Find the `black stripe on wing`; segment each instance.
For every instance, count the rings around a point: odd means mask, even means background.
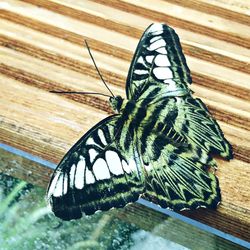
[[[106,211],[113,207],[122,207],[131,202],[136,201],[144,189],[144,183],[142,180],[140,170],[140,162],[136,147],[132,145],[125,151],[123,145],[120,145],[120,139],[115,135],[119,129],[116,125],[122,123],[119,121],[120,115],[115,115],[107,118],[100,122],[90,130],[72,147],[59,164],[53,175],[47,191],[47,199],[55,215],[60,218],[66,220],[81,218],[83,214],[90,215],[99,210]]]
[[[178,36],[172,28],[164,24],[155,23],[149,26],[142,36],[135,53],[128,74],[126,88],[126,92],[128,99],[138,99],[142,93],[148,89],[151,86],[164,88],[164,92],[171,96],[183,95],[189,92],[187,85],[192,82],[190,71],[186,63],[186,60],[184,56]],[[152,89],[149,91],[153,91],[153,87]]]

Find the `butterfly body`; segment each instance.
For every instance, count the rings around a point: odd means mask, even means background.
[[[126,87],[127,100],[119,96],[110,97],[110,104],[115,113],[98,123],[92,128],[72,147],[59,164],[52,177],[48,189],[47,198],[55,215],[65,220],[75,219],[79,218],[84,214],[90,215],[100,210],[105,211],[114,207],[122,207],[129,203],[137,200],[141,195],[165,208],[176,210],[191,209],[202,207],[216,208],[221,199],[220,191],[217,177],[208,168],[216,168],[216,163],[213,159],[212,155],[219,155],[227,159],[232,159],[232,148],[225,138],[219,126],[200,99],[192,97],[192,92],[188,87],[192,80],[178,37],[172,28],[163,24],[152,24],[143,34],[137,48],[129,70]]]

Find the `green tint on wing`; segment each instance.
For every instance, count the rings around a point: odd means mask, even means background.
[[[233,154],[231,146],[225,138],[224,135],[216,121],[209,112],[206,107],[200,99],[195,99],[190,96],[188,96],[181,98],[177,98],[176,107],[178,110],[178,115],[174,123],[174,129],[187,138],[187,139],[192,146],[193,150],[196,151],[198,158],[202,159],[204,155],[204,151],[208,155],[212,156],[214,155],[218,155],[229,160],[233,158]],[[205,164],[209,162],[204,161]]]
[[[151,200],[156,202],[163,207],[168,207],[175,210],[190,209],[197,208],[201,206],[215,208],[219,202],[221,198],[219,186],[217,178],[211,171],[210,167],[215,167],[216,163],[212,156],[219,155],[228,159],[232,159],[232,148],[225,138],[217,123],[209,113],[203,103],[199,99],[195,99],[190,95],[179,97],[160,98],[158,94],[159,98],[149,103],[147,107],[148,114],[137,131],[138,143],[138,147],[144,164],[146,184],[146,197]]]
[[[157,203],[164,208],[169,208],[178,211],[186,209],[194,209],[202,207],[216,208],[221,199],[220,191],[218,181],[215,175],[203,169],[201,164],[198,159],[193,156],[192,152],[187,152],[176,154],[172,146],[166,146],[162,151],[162,153],[158,159],[153,161],[151,160],[148,165],[145,165],[147,170],[146,187],[146,191],[145,196],[149,199]]]

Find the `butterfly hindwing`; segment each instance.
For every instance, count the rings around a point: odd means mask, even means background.
[[[225,138],[224,135],[215,119],[212,116],[202,101],[198,98],[194,98],[188,95],[184,97],[177,97],[176,107],[178,110],[178,116],[173,124],[174,128],[180,133],[187,138],[189,142],[192,146],[193,150],[197,152],[197,156],[201,159],[206,156],[218,155],[229,160],[233,158],[232,146],[229,143]],[[205,160],[202,162],[206,164],[210,163]]]
[[[172,136],[160,133],[156,134],[151,133],[147,140],[147,144],[150,144],[151,150],[145,150],[141,152],[145,170],[146,170],[146,190],[145,195],[148,199],[153,201],[165,208],[169,208],[177,211],[185,209],[194,209],[202,206],[205,207],[215,208],[219,202],[221,197],[217,177],[212,173],[211,173],[204,168],[205,164],[201,162],[192,149],[191,145],[180,135],[177,135],[177,132],[171,129]],[[142,144],[140,148],[145,147]]]
[[[113,207],[123,207],[128,203],[137,200],[144,188],[138,168],[140,164],[136,147],[131,147],[125,151],[123,146],[119,144],[120,138],[115,133],[120,130],[117,126],[120,116],[115,115],[105,119],[99,123],[88,132],[72,147],[59,164],[53,175],[47,191],[47,198],[55,215],[65,220],[80,218],[83,213],[88,215],[94,213],[99,210],[107,210]]]
[[[144,121],[144,126],[140,126],[136,131],[139,152],[141,156],[145,172],[146,197],[162,206],[177,210],[197,208],[201,206],[212,207],[216,207],[220,199],[220,192],[217,177],[213,174],[206,170],[213,161],[208,151],[200,147],[194,146],[192,140],[182,131],[177,130],[178,126],[181,126],[187,122],[182,115],[182,107],[179,103],[179,98],[185,101],[185,97],[170,97],[157,100],[148,105],[147,109],[150,114]],[[208,130],[213,136],[213,130],[209,131],[210,127]],[[202,117],[204,121],[208,118]],[[212,139],[217,141],[216,137]]]

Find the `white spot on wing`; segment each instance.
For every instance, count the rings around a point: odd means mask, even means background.
[[[122,159],[122,166],[124,171],[129,174],[130,172],[131,174],[131,170],[129,166],[124,159],[123,161]]]
[[[154,61],[157,66],[171,66],[170,62],[167,56],[165,55],[160,54],[156,56],[155,61]]]
[[[86,160],[82,159],[78,162],[75,174],[75,187],[78,189],[82,189],[84,185],[84,181],[85,169],[85,161]]]
[[[96,150],[92,148],[89,150],[90,162],[92,163],[98,154]]]
[[[172,80],[172,79],[163,80],[165,81],[163,82],[168,84],[167,90],[168,89],[170,91],[172,91],[177,90],[177,86],[175,82],[175,81]]]
[[[142,56],[140,56],[137,61],[138,63],[143,64],[144,64],[144,61]]]
[[[152,63],[152,62],[154,58],[154,56],[152,55],[148,56],[146,56],[146,60],[148,63]]]
[[[104,159],[100,158],[98,159],[97,159],[93,166],[93,171],[97,180],[109,179],[111,177],[109,172],[108,167]]]
[[[153,69],[153,72],[157,79],[162,80],[162,79],[166,79],[173,78],[173,75],[171,70],[167,67],[157,67]]]
[[[178,97],[176,97],[176,104],[178,105],[182,105],[183,103],[183,102],[182,98]]]
[[[146,70],[138,70],[138,69],[133,72],[138,75],[143,75],[148,74],[148,71]]]
[[[53,193],[55,189],[57,182],[61,172],[56,172],[55,176],[54,176],[49,188],[47,197],[50,198],[50,197]]]
[[[60,173],[60,175],[57,181],[56,186],[54,190],[53,195],[54,197],[58,197],[63,195],[63,173]]]
[[[73,188],[74,186],[74,182],[75,174],[76,166],[74,163],[71,168],[69,173],[70,183],[70,187]]]
[[[170,85],[172,84],[176,84],[175,83],[172,79],[166,79],[165,81],[164,79],[164,83],[166,83]]]
[[[100,129],[98,129],[98,135],[101,141],[104,145],[107,145],[107,142],[104,134],[102,130]]]
[[[145,164],[144,166],[145,170],[149,172],[152,168],[152,166],[151,165],[147,165]]]
[[[68,185],[68,175],[66,174],[64,174],[63,187],[63,194],[65,195],[67,193]]]
[[[97,145],[94,141],[92,137],[89,137],[86,142],[86,145]]]
[[[162,39],[160,39],[156,41],[149,46],[148,50],[150,50],[150,51],[158,49],[158,48],[166,46],[166,42]]]
[[[95,179],[91,171],[87,169],[89,168],[86,168],[86,169],[86,174],[85,172],[86,176],[85,174],[86,180],[86,184],[91,184],[95,182]]]
[[[165,47],[161,47],[163,48],[158,48],[156,51],[161,54],[165,54],[164,55],[168,54],[168,53]]]
[[[161,36],[156,36],[150,39],[150,43],[152,43],[157,40],[161,38]]]
[[[124,174],[121,163],[120,159],[118,155],[115,151],[113,151],[107,150],[105,154],[107,163],[111,172],[116,175],[119,175]]]
[[[156,23],[150,26],[152,27],[149,28],[149,32],[153,33],[159,35],[157,34],[162,34],[163,32],[163,28],[162,24],[158,23]]]
[[[153,34],[155,35],[159,35],[163,33],[163,30],[157,30],[159,31],[154,31]]]
[[[130,169],[132,170],[130,171],[137,171],[136,163],[135,160],[131,159],[133,160],[129,160],[129,164],[128,164]]]

